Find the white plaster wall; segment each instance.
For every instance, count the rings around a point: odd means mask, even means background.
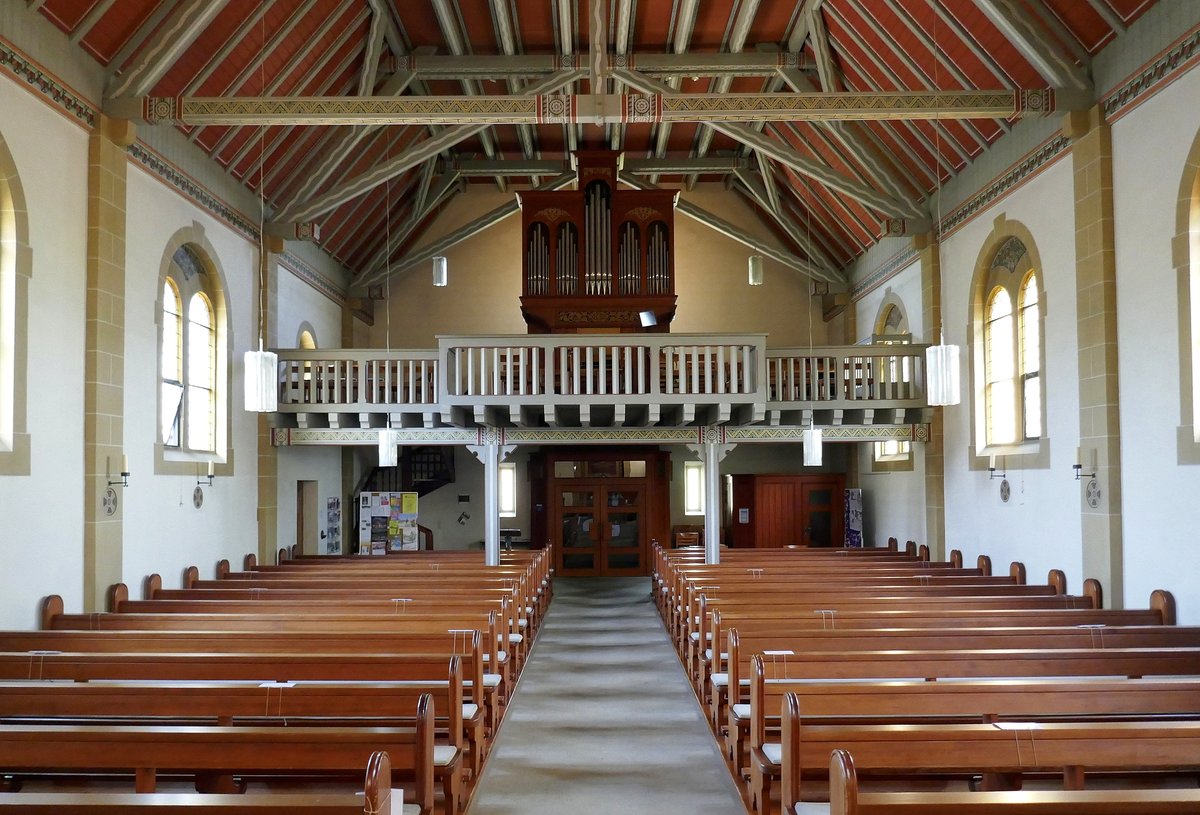
[[[242,360],[254,334],[251,277],[257,261],[255,245],[131,163],[128,176],[128,228],[126,286],[125,437],[131,472],[131,487],[125,491],[123,575],[134,596],[140,596],[140,583],[147,573],[161,573],[166,587],[178,586],[185,566],[198,565],[202,578],[211,576],[217,561],[226,557],[238,568],[245,553],[257,551],[257,416],[243,411]],[[192,475],[154,475],[154,446],[158,438],[157,393],[158,386],[156,305],[160,288],[160,270],[168,240],[181,228],[199,226],[214,253],[212,260],[222,272],[227,304],[230,355],[227,381],[230,450],[235,474],[217,478],[215,486],[206,488],[203,508],[194,509],[191,497],[197,481]]]
[[[341,496],[341,447],[303,447],[278,448],[277,504],[278,534],[278,549],[297,542],[297,484],[301,481],[318,481],[316,505],[306,508],[307,522],[323,533],[327,527],[328,499]],[[341,348],[341,307],[284,267],[280,265],[277,296],[276,343],[279,348],[296,348],[301,327],[306,324],[312,328],[319,348]],[[342,553],[348,552],[347,539],[352,532],[350,509],[342,497]],[[325,554],[325,541],[318,537],[319,552],[305,552],[309,554]]]
[[[1200,582],[1196,577],[1200,563],[1195,532],[1200,523],[1200,505],[1190,498],[1200,493],[1200,467],[1177,464],[1176,430],[1180,423],[1179,291],[1170,246],[1176,230],[1178,198],[1186,156],[1200,134],[1200,70],[1194,70],[1113,124],[1118,324],[1121,410],[1122,498],[1126,603],[1132,607],[1145,606],[1151,591],[1163,587],[1176,595],[1181,623],[1200,624]]]
[[[83,407],[86,274],[86,215],[87,133],[0,73],[0,131],[16,166],[28,213],[32,266],[29,294],[26,418],[31,440],[30,476],[0,476],[0,512],[6,530],[0,537],[0,558],[4,566],[0,589],[0,627],[36,628],[36,603],[47,594],[60,594],[68,611],[82,611],[83,481]]]
[[[1072,477],[1071,465],[1079,437],[1079,417],[1073,190],[1070,154],[1065,154],[1037,176],[977,216],[944,241],[942,251],[944,333],[947,341],[963,347],[963,403],[945,410],[945,484],[947,549],[961,549],[967,562],[973,562],[979,553],[991,556],[995,571],[1005,570],[1012,560],[1025,562],[1031,582],[1042,582],[1051,567],[1065,570],[1069,590],[1078,591],[1083,583],[1082,562],[1079,484]],[[1045,362],[1046,414],[1043,421],[1050,452],[1050,469],[1024,470],[1010,456],[1006,469],[1013,495],[1007,505],[999,499],[999,480],[989,480],[985,469],[969,470],[970,427],[973,399],[980,397],[969,392],[967,332],[971,278],[985,240],[1002,212],[1009,221],[1019,221],[1032,233],[1040,259],[1045,298]]]
[[[873,444],[865,443],[860,445],[858,460],[859,484],[863,491],[864,513],[864,540],[868,545],[885,546],[890,536],[902,543],[910,539],[924,544],[928,541],[925,508],[925,445],[920,443],[913,443],[913,469],[909,471],[872,472]],[[919,259],[915,260],[886,282],[856,301],[857,336],[861,339],[870,339],[883,302],[898,298],[902,306],[915,342],[924,342],[922,335],[923,302]]]

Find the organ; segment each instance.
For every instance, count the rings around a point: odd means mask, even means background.
[[[522,313],[530,333],[551,333],[668,331],[675,312],[674,243],[674,209],[677,198],[676,191],[620,189],[617,182],[622,156],[614,150],[578,151],[571,158],[577,174],[577,190],[520,192],[522,215]],[[642,314],[653,314],[654,323],[646,326]]]

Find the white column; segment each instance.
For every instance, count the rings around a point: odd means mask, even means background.
[[[719,463],[725,451],[725,446],[709,442],[702,445],[702,458],[704,467],[705,489],[705,563],[710,564],[718,564],[720,559],[720,540],[721,504]]]
[[[498,476],[499,454],[499,443],[489,442],[482,445],[483,449],[485,513],[485,566],[498,566],[500,561],[499,520],[499,480]]]

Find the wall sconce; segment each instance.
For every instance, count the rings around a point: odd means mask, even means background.
[[[433,285],[439,287],[446,287],[448,275],[447,268],[447,258],[443,256],[436,256],[432,258],[433,267]]]
[[[763,283],[763,257],[760,255],[751,255],[748,260],[748,283],[752,286],[761,286]]]
[[[471,516],[468,512],[464,511],[460,513],[457,519],[457,523],[460,525],[465,525],[467,520],[470,520]]]
[[[996,456],[990,454],[989,459],[989,465],[988,469],[989,475],[989,480],[997,478],[1006,479],[1006,473],[1003,466],[1001,467],[1001,471],[997,476],[996,460]]]
[[[214,479],[215,471],[214,462],[210,461],[207,464],[207,475],[204,477],[198,476],[197,481],[197,485],[201,485],[214,486]]]
[[[121,459],[121,469],[118,480],[111,480],[111,472],[106,471],[106,474],[108,486],[117,486],[128,487],[130,474],[127,455],[122,454]]]
[[[1096,451],[1093,447],[1089,449],[1090,472],[1084,474],[1084,448],[1081,446],[1077,448],[1076,463],[1072,465],[1074,472],[1074,478],[1078,481],[1085,477],[1092,479],[1096,477],[1097,471]]]

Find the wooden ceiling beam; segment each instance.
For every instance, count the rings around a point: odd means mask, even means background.
[[[136,60],[129,69],[111,77],[106,96],[142,96],[148,93],[221,12],[230,0],[182,0],[174,6],[169,17],[151,38],[145,44]]]
[[[1013,0],[975,0],[975,5],[999,30],[1046,81],[1051,85],[1093,93],[1093,85],[1085,70],[1079,66],[1053,42],[1045,34],[1035,19],[1018,3]]]
[[[809,261],[781,249],[762,238],[752,234],[687,200],[680,197],[676,205],[676,212],[681,213],[777,262],[812,279],[826,282],[843,291],[847,285],[847,281],[841,274],[823,269]],[[619,176],[620,180],[638,189],[655,189],[655,185],[644,179],[621,172]]]
[[[401,155],[394,157],[355,177],[347,180],[309,201],[288,207],[278,215],[280,220],[295,221],[311,220],[343,203],[400,174],[481,131],[487,123],[452,126],[426,139]],[[535,95],[552,92],[578,78],[580,71],[565,71],[526,89]],[[406,100],[390,99],[385,101],[398,104]],[[281,105],[290,100],[274,100]],[[468,98],[472,101],[484,101]]]

